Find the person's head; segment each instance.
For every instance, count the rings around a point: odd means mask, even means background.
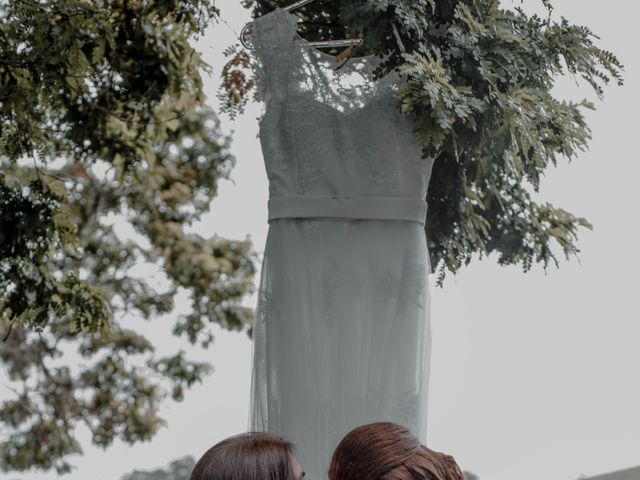
[[[227,438],[212,447],[199,459],[188,480],[301,480],[305,475],[299,462],[293,453],[293,447],[291,443],[277,436],[266,433],[247,433]]]
[[[329,469],[329,480],[464,480],[464,475],[452,456],[430,450],[425,446],[407,429],[394,423],[382,422],[359,426],[346,435],[335,450]]]

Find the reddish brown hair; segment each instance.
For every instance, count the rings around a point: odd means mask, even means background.
[[[417,438],[407,429],[394,423],[381,422],[366,425],[356,428],[346,435],[335,450],[329,469],[329,480],[464,480],[464,475],[452,456],[433,451],[421,444]]]
[[[225,439],[212,447],[199,459],[188,480],[293,480],[292,455],[293,448],[291,443],[277,436],[266,433],[247,433]]]

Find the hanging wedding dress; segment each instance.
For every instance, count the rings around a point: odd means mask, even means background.
[[[274,432],[295,443],[299,459],[311,480],[325,479],[329,461],[338,441],[355,426],[374,421],[392,421],[407,426],[425,441],[430,348],[428,272],[430,268],[424,228],[427,206],[425,200],[432,162],[421,158],[421,149],[412,131],[413,122],[399,112],[392,94],[403,79],[395,71],[376,81],[370,75],[381,60],[376,56],[356,57],[336,71],[334,57],[311,47],[296,32],[298,17],[280,8],[255,20],[251,43],[260,75],[259,89],[266,105],[259,132],[269,183],[269,230],[262,266],[254,334],[251,429]]]

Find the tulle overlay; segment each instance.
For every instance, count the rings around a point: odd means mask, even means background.
[[[252,43],[265,111],[260,122],[260,137],[269,183],[269,230],[262,266],[254,335],[251,429],[273,432],[293,441],[305,471],[312,480],[325,479],[332,452],[343,435],[356,426],[373,421],[392,421],[405,425],[425,440],[431,338],[429,322],[430,297],[428,285],[429,259],[424,228],[427,189],[433,161],[421,158],[421,148],[413,132],[413,122],[399,112],[393,96],[401,79],[397,72],[373,81],[371,74],[380,60],[371,56],[352,60],[337,71],[331,56],[306,47],[296,32],[296,17],[280,9],[255,20]]]
[[[407,426],[426,440],[426,414],[430,348],[428,268],[424,230],[418,223],[368,220],[335,220],[279,219],[271,223],[262,268],[255,327],[252,421],[252,429],[276,432],[295,443],[300,460],[312,479],[325,478],[331,453],[343,435],[356,426],[373,421],[393,421]]]

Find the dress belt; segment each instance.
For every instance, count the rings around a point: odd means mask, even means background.
[[[335,218],[397,220],[414,221],[426,225],[427,203],[424,199],[408,197],[333,196],[291,195],[271,197],[268,202],[268,221],[279,218],[316,218],[320,217]]]

